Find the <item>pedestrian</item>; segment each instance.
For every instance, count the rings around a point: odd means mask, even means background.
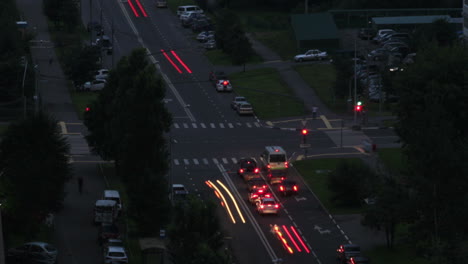
[[[318,107],[317,106],[313,106],[312,109],[313,120],[314,119],[316,119],[317,115]]]
[[[80,194],[82,194],[83,184],[83,180],[82,176],[79,176],[78,179],[78,189]]]

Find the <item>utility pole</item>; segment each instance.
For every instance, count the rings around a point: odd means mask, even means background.
[[[358,104],[357,103],[357,69],[356,71],[357,63],[357,50],[356,37],[354,40],[354,105]],[[357,117],[357,113],[355,110],[354,112],[354,123],[356,124]]]

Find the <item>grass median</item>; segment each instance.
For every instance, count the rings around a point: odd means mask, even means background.
[[[263,68],[249,71],[231,74],[229,77],[233,84],[234,90],[238,95],[246,97],[249,102],[253,105],[256,115],[261,119],[272,119],[284,117],[299,116],[306,114],[306,111],[302,100],[294,96],[294,94],[290,87],[287,86],[281,78],[277,70],[272,68]]]
[[[326,159],[315,159],[303,160],[294,162],[294,166],[298,171],[320,201],[331,214],[353,214],[362,212],[362,208],[358,207],[340,207],[333,204],[330,200],[332,194],[328,187],[328,174],[337,167],[338,164],[343,160],[360,163],[362,163],[362,160],[358,158],[328,158]]]

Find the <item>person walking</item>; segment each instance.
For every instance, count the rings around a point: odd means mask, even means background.
[[[82,176],[79,176],[78,179],[78,190],[81,196],[83,189],[83,180]]]
[[[317,106],[313,106],[312,109],[313,120],[314,119],[318,118],[317,117],[318,106],[317,108]]]

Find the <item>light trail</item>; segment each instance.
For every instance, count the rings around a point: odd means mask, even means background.
[[[168,55],[162,48],[161,51],[162,53],[166,58],[179,73],[181,74],[182,72],[180,69]]]
[[[306,246],[304,242],[297,232],[293,226],[291,226],[291,229],[302,245],[304,249],[305,249],[307,253],[310,253],[310,251],[307,246]]]
[[[298,252],[302,252],[301,248],[299,247],[294,238],[293,238],[285,225],[281,226],[283,227],[283,229],[286,233],[290,239],[291,240],[298,251]]]
[[[176,58],[181,65],[185,68],[188,73],[192,73],[192,71],[188,67],[180,58],[176,53],[175,51],[171,50],[172,55]]]
[[[218,184],[221,185],[228,194],[230,197],[235,206],[238,213],[243,223],[245,224],[246,222],[241,211],[240,210],[237,203],[235,199],[231,193],[225,185],[219,180],[217,180]]]
[[[220,191],[218,187],[214,185],[211,181],[206,181],[207,185],[215,190],[221,196],[222,202],[223,207],[225,207],[233,223],[235,224],[236,222],[233,216],[224,196]],[[225,205],[227,206],[224,206]]]
[[[129,5],[131,8],[135,16],[138,17],[140,16],[134,6],[131,0],[128,0]]]

